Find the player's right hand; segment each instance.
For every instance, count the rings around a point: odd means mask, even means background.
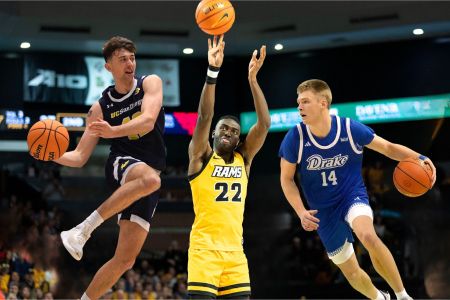
[[[224,35],[221,35],[218,41],[218,36],[214,36],[212,43],[210,38],[209,40],[208,38],[208,59],[209,65],[217,67],[221,67],[222,63],[223,63],[224,53],[225,42],[223,41]]]
[[[304,210],[300,215],[301,224],[302,226],[305,231],[313,231],[318,229],[320,220],[313,215],[317,215],[318,210]]]
[[[263,45],[260,50],[260,54],[259,58],[256,57],[259,51],[255,50],[253,51],[252,57],[249,64],[249,70],[248,75],[249,79],[251,79],[255,80],[257,74],[259,70],[262,66],[264,62],[264,60],[266,56],[266,47],[267,46]]]

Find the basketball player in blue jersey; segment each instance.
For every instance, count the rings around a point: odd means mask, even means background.
[[[370,299],[390,299],[389,293],[379,291],[373,284],[366,272],[361,269],[354,254],[352,229],[368,251],[375,269],[387,282],[394,291],[398,299],[411,299],[404,287],[399,272],[392,255],[388,249],[376,234],[373,223],[373,213],[369,203],[367,192],[361,175],[363,147],[368,147],[394,160],[400,161],[409,157],[417,157],[430,166],[433,172],[433,185],[435,180],[435,168],[431,160],[404,146],[392,143],[374,134],[372,129],[356,121],[328,114],[332,98],[331,89],[324,81],[313,79],[299,84],[297,104],[303,121],[287,133],[279,150],[281,173],[280,179],[284,194],[300,219],[303,228],[307,231],[317,230],[330,259],[338,266],[352,287]],[[310,209],[306,209],[294,180],[297,164],[301,187]]]
[[[104,44],[103,53],[106,62],[104,67],[111,72],[116,84],[105,89],[100,100],[91,107],[87,116],[87,127],[74,151],[67,152],[55,162],[72,167],[82,167],[88,160],[100,138],[111,139],[110,153],[105,168],[107,180],[114,191],[112,195],[107,199],[85,220],[77,226],[68,231],[62,231],[61,236],[64,246],[76,260],[81,260],[83,253],[83,247],[93,231],[97,227],[105,220],[118,213],[118,221],[120,228],[118,243],[114,256],[99,269],[81,299],[97,299],[113,286],[123,273],[132,267],[148,235],[151,220],[158,202],[158,191],[160,187],[160,173],[165,167],[165,146],[163,138],[164,124],[164,111],[162,105],[162,81],[157,75],[135,77],[136,64],[135,57],[136,48],[132,41],[122,37],[113,37]]]
[[[270,126],[270,116],[265,98],[256,77],[265,59],[266,51],[265,46],[261,47],[259,60],[255,49],[249,64],[248,78],[258,120],[252,127],[244,140],[240,142],[240,125],[238,119],[232,116],[221,116],[212,133],[213,143],[212,148],[209,141],[211,125],[214,111],[216,81],[223,61],[225,44],[222,37],[215,36],[212,42],[208,39],[208,60],[209,64],[206,81],[200,99],[197,122],[193,136],[189,146],[189,163],[188,172],[192,193],[195,217],[191,232],[188,259],[188,292],[190,299],[216,299],[216,297],[231,299],[248,299],[251,293],[248,265],[243,249],[242,228],[249,172],[253,158],[263,145]]]

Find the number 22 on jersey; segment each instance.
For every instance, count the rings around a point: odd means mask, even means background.
[[[220,194],[217,196],[215,200],[220,202],[223,201],[229,201],[229,195],[228,191],[230,188],[232,194],[234,192],[233,198],[232,196],[231,201],[236,202],[241,202],[241,184],[236,182],[229,185],[228,183],[222,182],[217,182],[215,185],[215,190],[220,191]]]
[[[328,174],[328,176],[326,171],[321,172],[322,182],[322,186],[328,186],[329,182],[330,183],[333,185],[337,185],[337,179],[336,175],[335,170],[333,170]]]

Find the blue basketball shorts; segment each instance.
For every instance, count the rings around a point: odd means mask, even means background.
[[[373,220],[373,213],[370,207],[367,193],[364,191],[345,198],[334,206],[318,209],[318,212],[316,216],[320,221],[318,231],[319,236],[325,248],[330,259],[332,259],[335,264],[340,264],[346,261],[354,252],[352,244],[354,240],[352,232],[352,223],[355,218],[359,216],[364,215],[371,217]]]

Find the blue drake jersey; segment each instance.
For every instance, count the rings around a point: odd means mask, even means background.
[[[302,190],[310,207],[314,209],[329,207],[353,198],[366,191],[361,173],[362,165],[363,147],[371,142],[375,135],[372,129],[356,121],[346,118],[341,119],[337,116],[332,116],[332,124],[330,132],[325,138],[319,138],[313,135],[308,126],[301,122],[287,133],[280,147],[279,156],[290,162],[299,164],[298,169]]]
[[[163,137],[165,122],[164,109],[162,106],[152,131],[144,132],[139,134],[117,138],[113,138],[110,150],[112,155],[126,156],[130,156],[140,160],[159,170],[165,169],[166,151]],[[112,126],[117,126],[124,124],[137,117],[141,114],[141,106],[144,94],[142,83],[146,76],[139,78],[135,78],[133,87],[128,94],[124,95],[117,92],[114,88],[114,86],[110,86],[103,91],[101,99],[99,101],[103,114],[103,118]]]

